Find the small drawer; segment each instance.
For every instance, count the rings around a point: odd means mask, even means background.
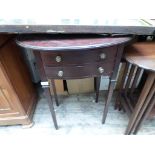
[[[107,63],[95,63],[76,66],[75,65],[71,65],[63,67],[47,67],[46,65],[45,70],[46,75],[48,78],[59,79],[71,79],[91,77],[98,76],[102,75],[109,76],[112,74],[114,66],[114,61]]]
[[[82,64],[96,62],[103,62],[108,63],[110,61],[114,60],[116,56],[116,52],[117,50],[116,46],[111,46],[113,47],[103,48],[99,48],[94,50],[94,49],[81,50],[67,51],[55,51],[41,52],[42,59],[45,66],[59,66],[69,64]]]

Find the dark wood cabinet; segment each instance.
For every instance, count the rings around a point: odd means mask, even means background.
[[[34,86],[31,80],[30,74],[26,65],[24,62],[22,55],[19,48],[14,42],[12,38],[9,38],[4,41],[6,42],[1,43],[0,50],[0,125],[6,125],[17,124],[30,125],[32,124],[32,120],[31,120],[35,105],[37,97],[36,91]],[[0,36],[1,39],[1,37],[6,38],[6,36]]]
[[[108,92],[102,119],[102,123],[104,123],[107,115],[108,109],[113,92],[114,86],[115,86],[118,69],[122,54],[124,45],[132,39],[131,37],[105,37],[98,35],[94,36],[88,35],[83,36],[71,35],[65,35],[67,36],[59,35],[46,35],[42,36],[34,35],[20,35],[16,41],[18,45],[24,48],[33,50],[35,56],[37,61],[37,65],[38,65],[41,78],[41,84],[45,89],[45,94],[48,100],[49,105],[51,112],[55,128],[58,129],[58,127],[52,99],[50,92],[49,87],[52,87],[54,93],[54,97],[57,105],[59,105],[55,86],[54,79],[64,79],[62,80],[71,79],[75,79],[91,77],[95,77],[97,85],[96,98],[96,102],[98,101],[100,81],[102,75],[109,76],[110,80]],[[49,80],[51,81],[49,84]]]

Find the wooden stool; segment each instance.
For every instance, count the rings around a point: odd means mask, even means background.
[[[121,101],[121,106],[122,104],[123,108],[127,113],[130,117],[130,118],[125,134],[132,134],[130,133],[136,134],[138,131],[143,121],[147,118],[155,103],[155,42],[139,42],[141,43],[136,43],[132,45],[125,48],[125,60],[127,61],[124,72],[124,76],[122,78],[121,87],[120,85],[119,95],[116,101],[117,102]],[[134,96],[137,85],[139,79],[142,75],[144,70],[148,72],[148,76],[138,98],[138,99],[135,104],[134,102],[135,102]],[[127,73],[129,73],[128,75],[127,77]]]

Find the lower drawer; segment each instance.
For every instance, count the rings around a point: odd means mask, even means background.
[[[47,77],[53,79],[71,79],[82,78],[98,76],[104,75],[105,76],[110,76],[113,71],[114,63],[112,62],[110,62],[105,64],[101,63],[97,63],[89,64],[74,66],[70,66],[54,67],[45,67],[45,72]]]

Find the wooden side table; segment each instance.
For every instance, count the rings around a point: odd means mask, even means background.
[[[17,38],[17,44],[22,47],[32,49],[34,53],[37,60],[37,64],[38,64],[42,82],[41,83],[45,88],[45,93],[48,100],[55,128],[58,129],[55,112],[54,109],[52,99],[50,94],[49,85],[48,79],[52,79],[52,84],[57,105],[58,105],[57,97],[56,96],[56,92],[53,80],[56,79],[75,79],[91,77],[98,77],[98,86],[99,88],[100,75],[109,76],[110,81],[107,98],[102,119],[102,123],[105,123],[106,115],[107,117],[108,108],[113,92],[119,65],[125,43],[132,39],[129,37],[105,37],[101,35],[90,35],[86,36],[78,35],[33,35],[22,35]]]

